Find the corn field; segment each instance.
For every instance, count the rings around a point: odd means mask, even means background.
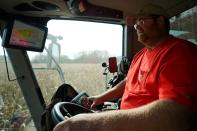
[[[9,82],[7,76],[5,65],[4,63],[0,63],[0,103],[0,129],[3,128],[14,128],[12,124],[13,118],[18,115],[28,118],[31,117],[28,111],[28,107],[27,107],[21,91],[17,82],[18,81]],[[64,64],[60,65],[64,73],[65,81],[69,84],[73,86],[78,92],[82,91],[86,91],[88,95],[95,95],[105,91],[105,76],[101,73],[103,73],[103,68],[102,70],[101,64]],[[39,85],[46,103],[48,104],[53,94],[62,83],[60,79],[59,73],[55,70],[52,70],[48,69],[46,70],[34,70]],[[9,69],[10,75],[13,79],[15,76],[11,68],[9,66]],[[35,66],[34,64],[33,67]]]

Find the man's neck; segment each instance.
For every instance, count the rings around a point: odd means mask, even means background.
[[[147,48],[149,49],[153,49],[158,45],[161,43],[163,42],[161,41],[163,41],[167,38],[171,36],[169,34],[165,34],[167,35],[164,35],[152,41],[147,44],[146,45]]]

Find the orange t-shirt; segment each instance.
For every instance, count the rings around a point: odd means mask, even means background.
[[[165,40],[153,49],[143,48],[140,52],[136,54],[133,60],[128,73],[127,78],[125,89],[122,99],[121,105],[121,109],[126,109],[135,108],[149,103],[159,99],[170,99],[182,104],[192,109],[197,109],[197,46],[187,41],[178,38],[170,37]]]

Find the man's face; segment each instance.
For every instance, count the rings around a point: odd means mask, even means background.
[[[157,23],[157,18],[149,17],[141,17],[136,20],[136,25],[135,23],[134,27],[136,30],[138,38],[138,41],[145,45],[146,46],[154,46],[155,42],[160,38],[161,34],[158,22]]]

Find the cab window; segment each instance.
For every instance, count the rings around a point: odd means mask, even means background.
[[[82,91],[86,91],[90,95],[95,95],[105,91],[107,82],[113,74],[109,74],[107,77],[103,75],[104,68],[102,67],[102,63],[105,62],[107,63],[109,57],[114,57],[121,58],[122,54],[123,26],[121,25],[105,23],[91,22],[68,20],[52,20],[48,22],[47,26],[49,30],[44,52],[40,54],[36,53],[28,52],[33,67],[41,88],[42,93],[47,103],[50,101],[51,97],[58,87],[64,82],[69,84],[73,86],[78,92]]]
[[[28,108],[23,95],[20,88],[18,83],[8,56],[5,50],[5,54],[7,63],[7,68],[6,65],[4,55],[4,51],[2,46],[0,46],[0,130],[3,131],[12,130],[10,129],[17,130],[36,130],[34,124],[32,120],[31,115]],[[7,70],[8,68],[9,76],[9,81],[8,78]],[[0,36],[0,44],[2,40]]]
[[[177,16],[173,17],[170,19],[171,25],[171,29],[170,33],[173,35],[183,39],[185,39],[192,42],[197,45],[197,32],[196,28],[197,24],[197,6],[194,7],[184,12]]]

